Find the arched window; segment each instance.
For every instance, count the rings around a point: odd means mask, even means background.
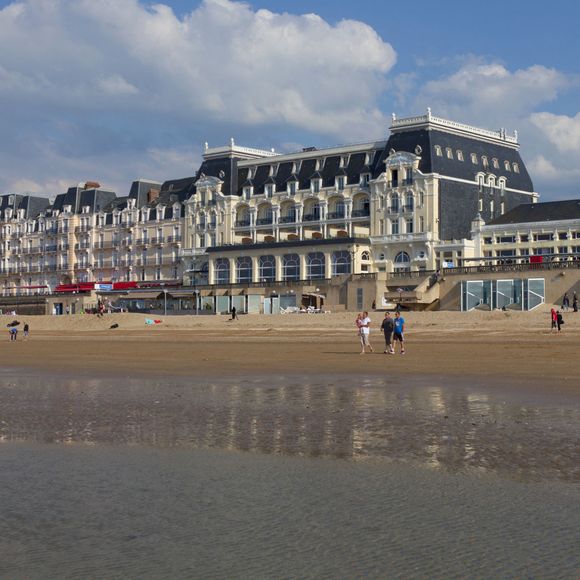
[[[275,281],[276,277],[275,260],[274,255],[267,255],[259,257],[259,277],[260,281]]]
[[[236,215],[236,221],[235,225],[239,227],[246,226],[250,226],[250,215],[248,206],[243,205],[243,206],[238,207]],[[204,223],[205,221],[205,215],[204,217]],[[200,224],[201,225],[201,220]]]
[[[474,164],[478,164],[478,159],[476,154],[474,153],[472,153],[471,156],[471,162]]]
[[[312,279],[325,278],[325,258],[323,252],[315,252],[307,254],[307,278]]]
[[[409,212],[414,210],[414,197],[412,192],[408,192],[406,195],[405,202],[405,210]]]
[[[513,163],[513,170],[515,173],[519,173],[519,165],[517,163]]]
[[[273,212],[272,207],[268,202],[267,204],[263,204],[258,207],[257,218],[257,225],[267,225],[273,223]]]
[[[448,159],[453,159],[453,152],[451,148],[447,147],[446,150],[446,154]]]
[[[252,282],[252,259],[249,257],[238,257],[236,261],[236,282]]]
[[[390,208],[391,212],[396,213],[398,213],[400,209],[399,199],[399,195],[396,193],[391,196],[391,204]]]
[[[505,171],[511,171],[511,169],[510,162],[506,160],[505,162],[504,160],[504,165]]]
[[[410,258],[408,253],[403,251],[401,251],[396,255],[395,260],[395,267],[401,269],[408,269],[410,265]]]
[[[460,150],[458,150],[456,151],[457,159],[460,161],[464,161],[463,152]]]
[[[283,256],[283,278],[285,281],[290,280],[300,280],[300,260],[298,254],[288,254]]]
[[[351,257],[350,252],[344,250],[342,251],[337,251],[333,252],[332,257],[332,275],[351,274]]]
[[[216,260],[215,267],[215,279],[217,284],[225,284],[230,282],[230,260],[226,258],[220,258]]]
[[[435,154],[438,156],[442,156],[442,150],[441,146],[437,145],[434,146]]]
[[[362,252],[361,256],[361,260],[364,261],[370,261],[370,252],[365,250],[365,251]]]

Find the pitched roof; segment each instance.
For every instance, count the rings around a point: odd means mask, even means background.
[[[522,204],[509,211],[503,215],[489,222],[487,225],[495,225],[521,223],[539,222],[561,220],[580,219],[580,199],[568,200],[538,203],[532,204]]]

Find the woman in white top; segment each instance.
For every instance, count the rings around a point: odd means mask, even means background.
[[[371,321],[368,315],[368,312],[364,311],[362,317],[359,322],[360,332],[360,339],[362,350],[360,354],[365,354],[367,346],[369,348],[371,353],[374,352],[369,340],[370,331],[370,327]]]

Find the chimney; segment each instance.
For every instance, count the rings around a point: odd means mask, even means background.
[[[147,202],[150,203],[159,197],[160,190],[158,189],[149,189],[147,196]]]

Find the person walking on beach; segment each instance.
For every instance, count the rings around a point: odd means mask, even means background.
[[[371,353],[374,352],[369,340],[370,336],[370,327],[371,321],[368,315],[368,311],[362,312],[362,317],[359,322],[360,326],[360,337],[361,345],[362,349],[360,354],[365,354],[367,346],[369,348]]]
[[[561,331],[561,327],[564,323],[563,317],[561,312],[559,311],[557,311],[557,316],[556,320],[557,324],[557,329],[559,333]]]
[[[29,337],[29,327],[28,323],[25,323],[23,329],[23,338],[26,339]]]
[[[555,308],[552,308],[551,311],[551,332],[555,330],[557,327],[557,314]]]
[[[231,311],[231,319],[232,321],[238,319],[237,315],[237,311],[235,306],[232,306]]]
[[[569,298],[566,292],[563,297],[562,304],[562,310],[567,311],[569,308]]]
[[[572,303],[574,312],[578,312],[578,300],[576,292],[574,292],[573,297],[573,301]]]
[[[394,328],[394,322],[389,312],[386,312],[383,320],[381,325],[381,329],[384,333],[386,348],[384,352],[386,354],[394,354],[394,351],[392,343],[392,335]]]
[[[405,320],[401,316],[400,312],[396,312],[395,316],[394,325],[394,329],[393,342],[395,345],[398,341],[400,345],[400,352],[403,356],[405,354],[404,339],[404,330]],[[393,352],[394,354],[394,347]]]

